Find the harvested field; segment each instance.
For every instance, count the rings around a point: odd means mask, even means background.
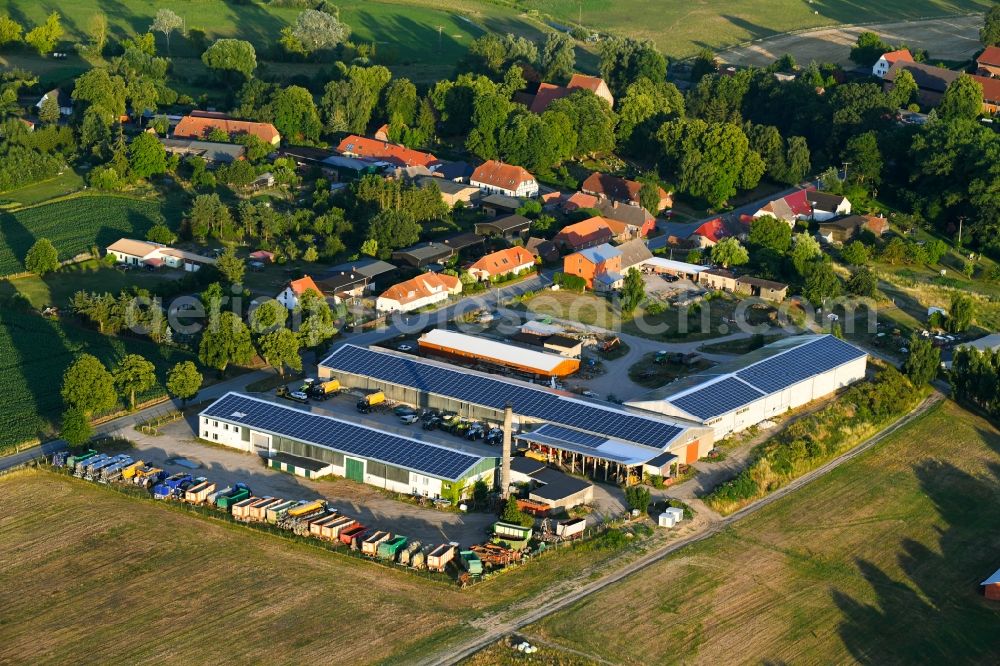
[[[617,663],[732,663],[734,659],[751,663],[994,663],[1000,650],[996,629],[1000,620],[1000,607],[982,598],[978,584],[999,566],[1000,540],[995,527],[1000,521],[1000,430],[946,401],[862,456],[716,536],[685,549],[633,577],[527,628],[526,632]]]
[[[793,55],[799,63],[818,62],[832,62],[850,66],[849,53],[859,34],[865,31],[877,32],[889,44],[905,44],[913,48],[923,48],[929,52],[930,62],[949,61],[961,62],[970,59],[981,47],[978,32],[982,24],[982,15],[973,15],[839,28],[824,28],[796,34],[784,34],[725,50],[718,54],[723,61],[735,64],[765,66],[787,53]]]
[[[475,630],[464,623],[485,613],[499,612],[518,599],[545,599],[542,589],[556,579],[564,581],[604,568],[620,551],[573,550],[560,553],[465,591],[439,583],[168,507],[118,494],[102,486],[43,471],[21,471],[0,479],[0,493],[7,501],[0,522],[0,604],[7,620],[0,623],[0,663],[139,663],[154,659],[175,663],[249,661],[256,663],[401,663],[433,649],[440,649]]]

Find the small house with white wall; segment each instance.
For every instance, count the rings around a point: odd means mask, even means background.
[[[300,298],[307,290],[311,289],[318,295],[322,296],[322,292],[313,279],[308,275],[296,280],[290,281],[282,291],[276,296],[276,300],[286,307],[287,309],[292,310],[296,308]]]
[[[213,265],[217,262],[214,257],[209,257],[151,242],[122,238],[107,247],[107,254],[115,257],[118,263],[128,265],[141,265],[155,267],[166,266],[172,268],[182,268],[188,272],[194,272],[198,270],[204,265]]]

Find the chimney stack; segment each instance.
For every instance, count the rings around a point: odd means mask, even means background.
[[[500,495],[503,500],[507,500],[509,493],[509,488],[511,481],[510,475],[512,440],[512,405],[508,402],[504,408],[503,433],[500,478]]]

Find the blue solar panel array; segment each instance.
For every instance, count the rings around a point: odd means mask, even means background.
[[[545,424],[533,431],[534,434],[539,434],[578,444],[590,448],[596,448],[607,441],[607,438],[562,427],[550,424]]]
[[[352,345],[344,345],[320,364],[330,369],[366,377],[502,411],[507,402],[512,403],[515,413],[621,440],[659,448],[665,447],[685,429],[678,425],[612,408],[605,408],[560,396],[540,388],[535,388],[436,364]]]
[[[733,377],[727,377],[719,381],[708,385],[672,401],[672,403],[692,415],[701,419],[709,419],[725,413],[763,397],[764,393]]]
[[[750,366],[736,373],[737,377],[766,393],[773,393],[784,389],[810,377],[830,370],[850,361],[866,356],[865,352],[842,340],[830,335],[825,335]]]
[[[480,457],[363,427],[344,421],[236,394],[230,392],[208,407],[202,414],[209,417],[286,437],[303,442],[331,448],[342,453],[410,469],[427,475],[452,481],[460,479],[472,467],[482,461]]]

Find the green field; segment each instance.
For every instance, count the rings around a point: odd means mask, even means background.
[[[1000,620],[1000,606],[983,598],[978,584],[1000,566],[1000,430],[949,402],[944,402],[870,451],[714,537],[684,549],[648,569],[525,630],[615,663],[730,663],[734,660],[747,663],[996,663],[1000,650],[996,629]]]
[[[48,238],[57,248],[61,259],[65,260],[91,249],[95,244],[102,248],[124,236],[142,239],[152,225],[167,218],[166,204],[115,196],[98,196],[73,197],[12,212],[0,212],[0,275],[7,275],[24,271],[23,258],[34,242],[40,238]],[[171,211],[169,217],[174,218],[180,211]]]
[[[0,309],[0,392],[3,396],[3,407],[0,411],[0,452],[25,441],[51,436],[63,408],[60,391],[63,372],[80,352],[93,354],[109,365],[128,353],[139,353],[157,366],[159,385],[138,398],[143,401],[163,394],[162,382],[167,368],[179,361],[192,359],[188,353],[135,339],[109,337],[87,329],[46,319],[34,314],[16,312],[3,305]]]
[[[801,0],[703,0],[696,3],[656,0],[522,0],[521,5],[537,9],[568,23],[582,18],[583,25],[596,29],[652,39],[666,55],[683,57],[691,55],[704,46],[716,48],[798,29],[841,24],[904,20],[960,13],[985,11],[992,3],[987,0],[893,0],[859,3],[852,0],[826,0],[822,2],[805,2]]]
[[[53,198],[64,196],[82,190],[85,184],[83,177],[71,168],[67,168],[63,173],[53,178],[33,183],[17,189],[0,193],[0,209],[29,206],[41,203]]]
[[[337,3],[341,20],[351,27],[352,41],[376,44],[376,61],[397,68],[414,79],[428,81],[447,76],[470,42],[487,30],[539,36],[543,26],[519,15],[517,11],[487,3],[465,0],[445,4],[426,0],[400,1],[344,0]],[[242,38],[254,43],[260,59],[269,60],[269,51],[276,46],[281,28],[293,22],[302,9],[272,7],[265,3],[235,4],[217,0],[175,3],[169,7],[185,19],[187,30],[204,31],[208,43],[217,38]],[[68,0],[55,6],[30,0],[0,0],[0,11],[22,22],[33,24],[43,20],[52,8],[60,12],[67,30],[66,42],[84,41],[89,17],[98,10],[107,14],[114,38],[119,38],[147,31],[159,4],[143,0]],[[171,54],[176,57],[200,57],[200,52],[192,41],[175,35],[171,42]],[[166,54],[166,44],[160,35],[159,48]]]

